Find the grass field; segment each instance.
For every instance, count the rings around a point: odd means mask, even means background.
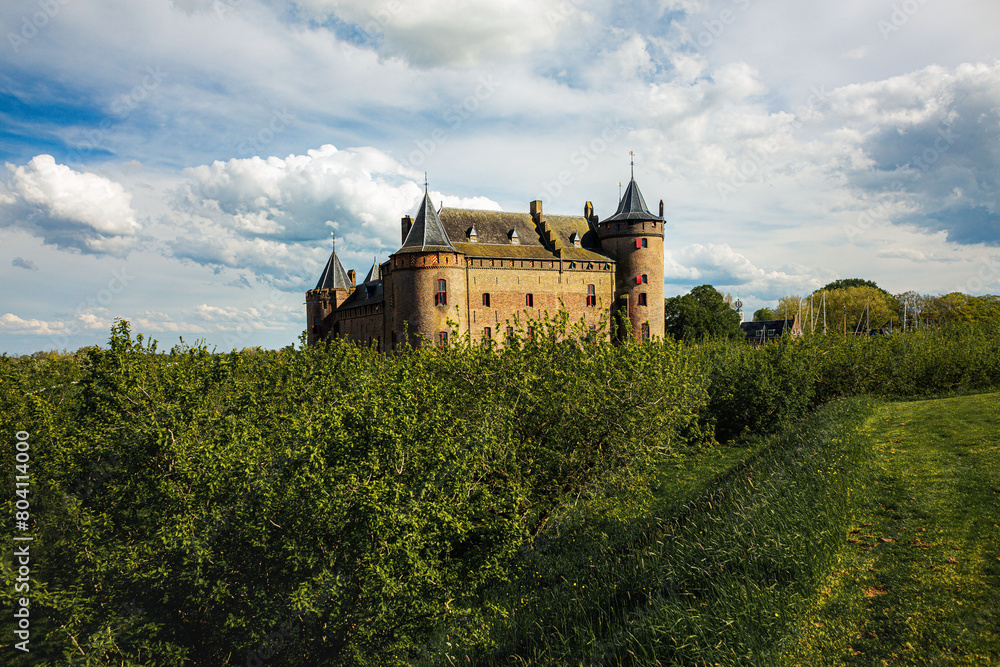
[[[808,614],[785,657],[788,665],[1000,665],[1000,394],[981,395],[883,405],[865,425],[876,452],[868,464],[865,483],[852,498],[852,524],[814,610]]]
[[[714,448],[664,466],[652,503],[643,511],[584,521],[535,549],[527,579],[519,584],[502,639],[490,655],[479,654],[478,664],[623,665],[976,665],[1000,664],[1000,394],[874,405],[862,399],[830,405],[779,435],[755,441],[751,446]]]

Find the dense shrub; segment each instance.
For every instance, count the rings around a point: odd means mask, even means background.
[[[642,494],[659,456],[684,446],[680,433],[693,422],[707,399],[703,379],[679,343],[611,345],[572,337],[564,320],[535,323],[532,335],[501,351],[466,344],[445,349],[425,348],[387,357],[342,341],[305,349],[214,354],[202,347],[179,346],[166,355],[118,324],[107,349],[87,349],[78,363],[79,383],[55,404],[34,390],[32,363],[4,358],[2,401],[11,411],[7,426],[32,433],[33,552],[39,564],[32,592],[33,628],[37,633],[30,664],[219,665],[405,664],[443,629],[472,638],[482,629],[482,590],[516,574],[522,562],[519,552],[574,503],[618,493]],[[15,570],[3,562],[4,585],[11,585]]]
[[[716,436],[722,440],[728,440],[748,431],[758,433],[773,431],[806,413],[813,403],[814,381],[808,358],[793,340],[787,340],[756,349],[744,344],[733,344],[715,340],[696,349],[695,354],[702,362],[710,379],[710,400],[706,417],[715,427]]]
[[[702,423],[714,428],[715,436],[723,442],[746,432],[760,433],[770,431],[799,418],[809,410],[834,399],[861,395],[894,398],[938,395],[951,392],[983,390],[1000,386],[1000,329],[992,322],[958,323],[940,328],[887,336],[808,335],[798,340],[787,339],[757,349],[744,344],[715,340],[692,348],[691,353],[710,379],[708,408],[701,418]]]

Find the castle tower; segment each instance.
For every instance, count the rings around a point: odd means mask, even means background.
[[[306,306],[308,343],[312,344],[328,336],[334,328],[331,315],[350,295],[355,286],[355,278],[345,270],[336,253],[335,246],[335,238],[332,239],[333,246],[330,258],[315,288],[306,293]]]
[[[389,303],[390,320],[386,322],[390,350],[403,343],[403,331],[408,331],[410,344],[419,345],[419,336],[424,336],[434,344],[440,344],[450,337],[452,327],[446,322],[450,319],[462,330],[467,329],[467,323],[461,320],[462,314],[468,312],[465,255],[454,248],[425,189],[425,195],[415,218],[406,217],[402,218],[403,245],[390,257],[388,274],[383,276],[385,293]]]
[[[655,215],[648,210],[633,175],[614,215],[598,223],[597,229],[604,251],[616,260],[615,301],[611,316],[626,315],[634,337],[638,340],[664,336],[664,222],[661,203],[661,215]]]

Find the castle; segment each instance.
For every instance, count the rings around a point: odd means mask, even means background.
[[[446,346],[453,327],[477,340],[493,340],[500,345],[514,330],[515,322],[566,309],[572,321],[583,320],[592,330],[618,316],[630,324],[632,336],[640,340],[664,336],[664,224],[662,199],[657,216],[649,211],[633,176],[613,216],[601,221],[588,201],[581,216],[543,214],[542,201],[531,201],[528,214],[443,207],[436,211],[426,191],[415,217],[405,216],[401,222],[402,246],[383,263],[375,262],[359,284],[354,271],[345,271],[334,249],[315,288],[306,293],[308,343],[331,337],[343,337],[385,351],[396,349],[408,334],[410,345],[419,345],[422,338]]]

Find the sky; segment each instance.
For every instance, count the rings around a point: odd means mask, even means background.
[[[182,341],[220,350],[295,345],[305,326],[304,293],[318,281],[334,233],[341,262],[362,274],[400,246],[400,217],[415,213],[427,177],[432,200],[443,205],[525,212],[536,198],[548,213],[581,214],[588,200],[601,218],[613,214],[634,153],[635,178],[651,210],[664,201],[666,225],[665,290],[669,297],[706,283],[742,298],[747,316],[789,294],[806,294],[840,277],[872,279],[889,292],[1000,294],[1000,4],[993,0],[638,0],[142,0],[3,0],[0,20],[0,353],[20,354],[106,343],[116,317],[168,349]]]

